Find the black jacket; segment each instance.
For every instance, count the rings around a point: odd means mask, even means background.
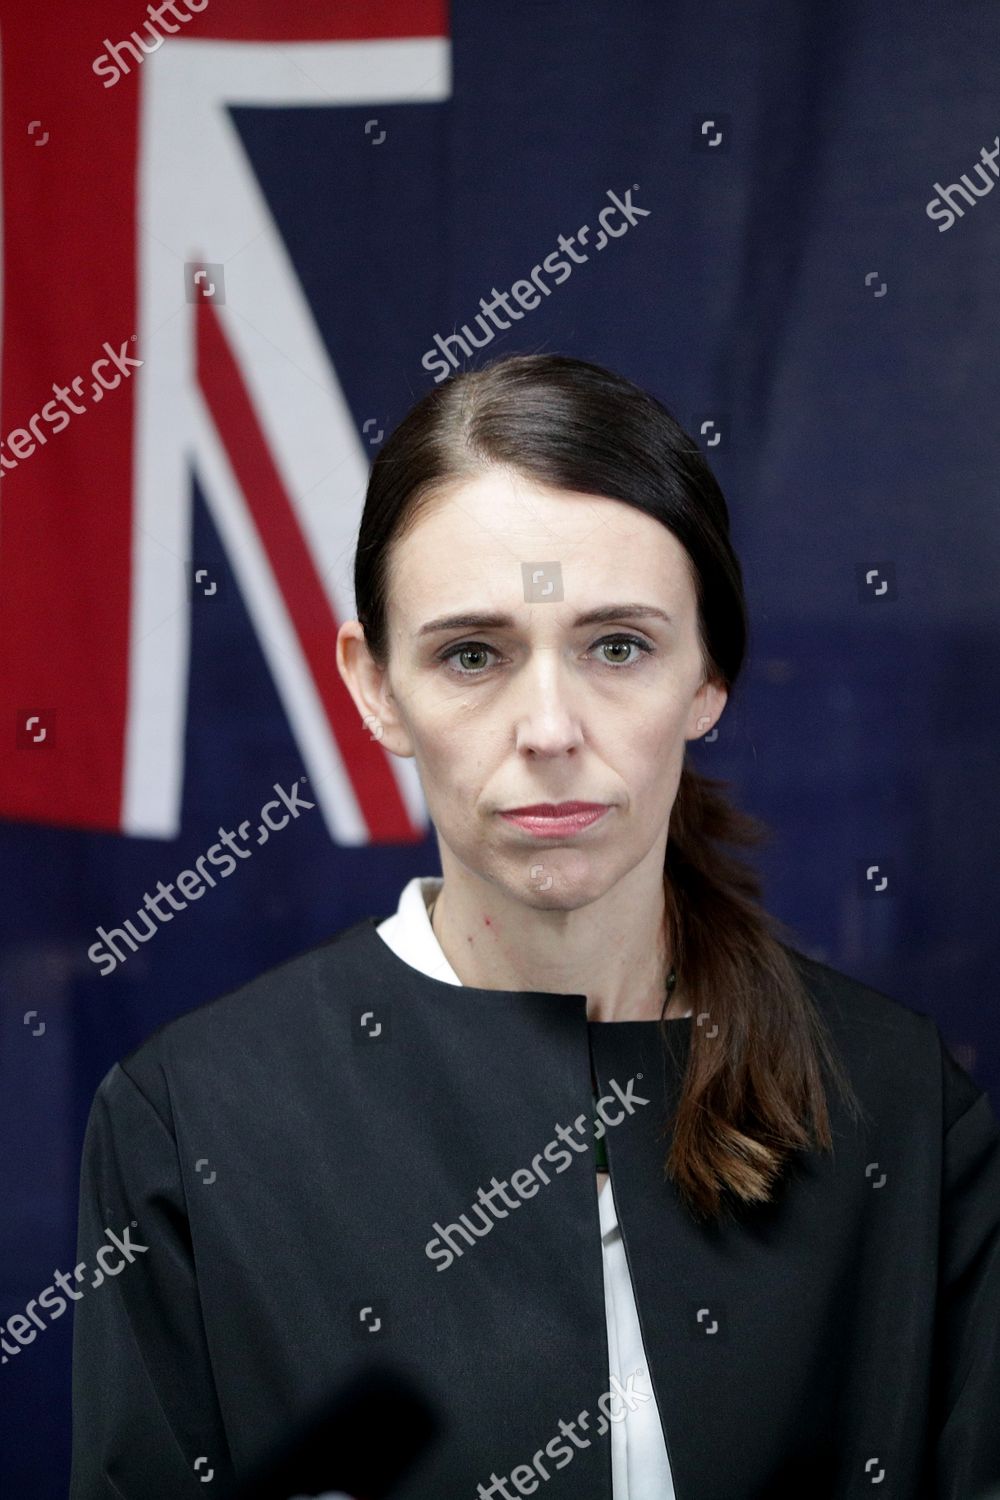
[[[447,1432],[398,1495],[405,1500],[530,1493],[528,1471],[490,1491],[491,1478],[528,1465],[545,1500],[612,1500],[610,1442],[596,1434],[597,1400],[609,1387],[599,1219],[592,1147],[569,1150],[555,1128],[592,1115],[591,1062],[603,1094],[632,1099],[606,1134],[612,1182],[678,1500],[764,1500],[764,1496],[976,1500],[1000,1480],[1000,1130],[987,1097],[947,1052],[934,1020],[793,951],[869,1118],[853,1124],[829,1089],[836,1152],[804,1154],[770,1205],[738,1209],[735,1222],[697,1227],[663,1175],[663,1122],[678,1097],[693,1021],[655,1022],[588,1023],[584,995],[478,990],[426,978],[386,947],[372,918],[169,1024],[108,1073],[95,1097],[83,1152],[78,1260],[92,1266],[97,1248],[134,1221],[132,1258],[75,1302],[73,1500],[158,1500],[222,1495],[351,1371],[379,1356],[416,1380],[447,1417]],[[481,1239],[450,1229],[495,1179],[508,1184]],[[587,1411],[571,1443],[559,1432]]]

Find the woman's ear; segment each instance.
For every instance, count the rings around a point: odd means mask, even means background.
[[[411,757],[413,753],[409,735],[398,712],[388,681],[388,672],[375,661],[368,648],[363,627],[358,620],[343,623],[338,632],[336,646],[336,661],[339,672],[372,739],[394,754],[403,757]]]
[[[714,681],[706,681],[699,690],[692,702],[685,733],[685,739],[702,738],[713,730],[724,711],[728,698],[728,692],[722,684]]]

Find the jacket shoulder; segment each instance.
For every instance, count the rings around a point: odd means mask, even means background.
[[[116,1064],[153,1104],[168,1114],[167,1075],[180,1070],[225,1070],[227,1058],[237,1068],[242,1057],[271,1055],[288,1049],[290,1037],[298,1047],[307,1047],[320,1010],[329,1008],[332,999],[359,994],[358,981],[364,972],[360,949],[365,936],[377,919],[368,918],[277,964],[244,983],[164,1023]]]
[[[951,1054],[937,1022],[929,1013],[906,1004],[872,986],[807,955],[789,945],[782,944],[800,974],[831,1035],[854,1072],[869,1073],[877,1090],[893,1077],[917,1080],[927,1091],[927,1099],[940,1099],[943,1129],[947,1130],[985,1093]]]
[[[893,1031],[902,1038],[925,1034],[928,1024],[935,1025],[933,1019],[928,1013],[907,1005],[864,981],[855,978],[788,945],[783,945],[799,972],[812,998],[831,1025]]]

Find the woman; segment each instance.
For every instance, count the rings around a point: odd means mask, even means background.
[[[414,757],[437,836],[443,878],[410,881],[393,916],[370,919],[167,1026],[110,1072],[97,1093],[84,1150],[80,1259],[109,1225],[135,1221],[142,1263],[76,1309],[73,1500],[195,1495],[210,1464],[215,1495],[251,1470],[358,1362],[378,1357],[417,1382],[445,1418],[442,1437],[397,1493],[404,1498],[545,1494],[599,1500],[748,1500],[752,1497],[886,1495],[970,1500],[1000,1480],[1000,1131],[986,1096],[948,1054],[935,1021],[801,954],[761,907],[755,874],[723,846],[752,843],[763,830],[685,763],[686,744],[717,726],[747,648],[745,602],[724,499],[700,452],[660,403],[624,379],[578,359],[525,355],[451,378],[418,402],[373,463],[356,555],[357,617],[338,632],[337,663],[380,754]]]

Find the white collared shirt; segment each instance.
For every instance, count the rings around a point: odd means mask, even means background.
[[[613,1500],[674,1500],[674,1488],[641,1334],[635,1301],[609,1176],[599,1194],[599,1201],[610,1373],[636,1396],[648,1396],[631,1411],[613,1418],[608,1424],[611,1440]],[[413,877],[403,889],[396,913],[379,924],[376,930],[394,953],[410,966],[435,979],[456,985],[462,985],[444,954],[429,920],[428,905],[442,885],[441,878]],[[607,1402],[610,1412],[622,1414],[624,1403],[620,1399]]]

